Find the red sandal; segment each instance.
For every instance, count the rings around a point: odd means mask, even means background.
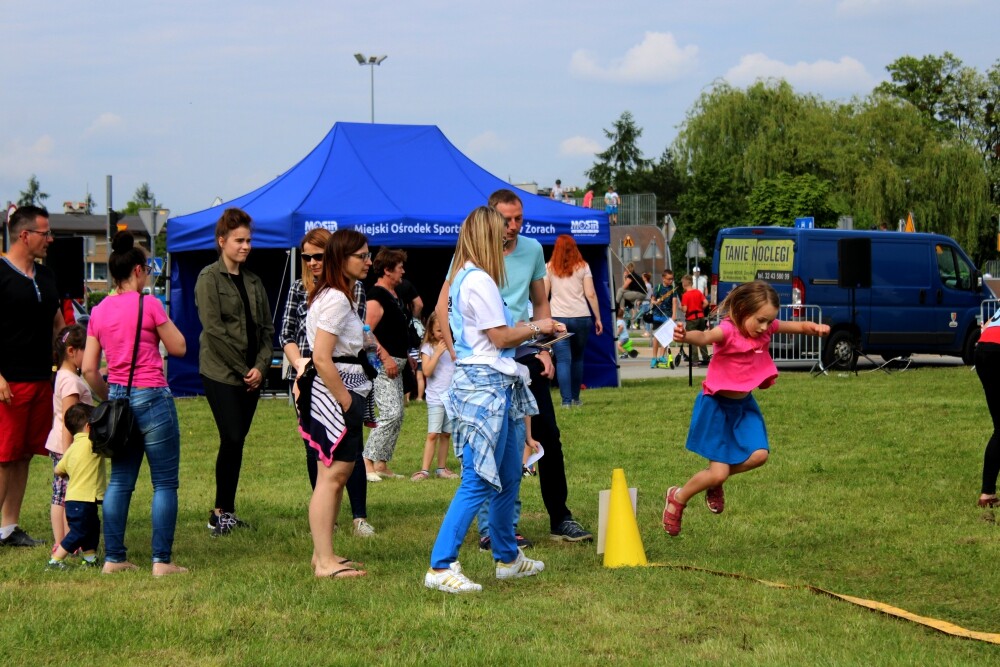
[[[681,530],[681,524],[683,511],[686,505],[676,500],[676,495],[680,488],[675,486],[668,489],[665,499],[665,505],[662,517],[663,525],[666,532],[671,536],[677,536]]]
[[[1000,499],[996,496],[991,497],[983,499],[983,498],[978,499],[978,506],[981,508],[990,508],[1000,506]]]
[[[713,514],[721,514],[725,508],[725,498],[723,488],[720,484],[719,486],[711,487],[706,490],[705,501],[708,508]]]

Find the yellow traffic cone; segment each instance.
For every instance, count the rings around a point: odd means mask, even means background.
[[[616,468],[613,472],[608,514],[608,522],[604,558],[604,567],[639,566],[647,566],[647,561],[630,497],[623,468]]]

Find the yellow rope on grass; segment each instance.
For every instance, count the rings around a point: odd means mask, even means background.
[[[989,633],[970,630],[942,620],[921,616],[884,603],[833,592],[811,585],[792,585],[758,579],[745,575],[708,569],[690,565],[678,564],[650,563],[651,567],[661,567],[682,570],[708,573],[713,575],[751,581],[775,588],[788,589],[803,588],[817,594],[821,594],[888,615],[928,627],[948,635],[1000,645],[1000,633]]]

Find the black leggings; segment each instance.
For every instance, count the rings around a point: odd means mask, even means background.
[[[531,418],[532,438],[543,443],[545,454],[537,463],[539,485],[543,501],[549,516],[551,531],[555,532],[564,520],[571,519],[572,515],[566,504],[568,495],[567,483],[561,439],[551,395],[549,379],[540,374],[544,366],[535,356],[529,356],[519,361],[529,369],[531,380],[529,388],[536,401],[539,413]]]
[[[981,494],[992,495],[996,493],[998,474],[1000,474],[1000,344],[992,343],[979,343],[976,347],[974,358],[976,372],[982,384],[994,429],[985,449],[983,464]]]
[[[202,375],[205,394],[212,411],[219,432],[220,442],[216,465],[216,488],[215,507],[224,512],[234,512],[236,495],[242,463],[244,443],[252,422],[257,407],[260,391],[247,391],[246,386],[230,385],[212,380]]]

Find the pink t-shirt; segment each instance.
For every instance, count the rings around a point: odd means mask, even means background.
[[[589,264],[585,263],[575,269],[570,276],[558,277],[551,270],[550,266],[546,265],[548,278],[550,283],[550,311],[552,317],[590,317],[591,313],[584,292],[584,281],[587,276],[593,278]]]
[[[83,379],[74,373],[61,368],[57,371],[53,395],[53,421],[51,430],[46,443],[46,449],[57,454],[64,454],[72,439],[69,433],[64,427],[63,399],[72,395],[77,395],[81,403],[93,405],[93,400],[90,388]]]
[[[712,357],[705,380],[702,385],[706,395],[711,395],[721,390],[747,392],[759,388],[767,388],[773,385],[778,373],[769,351],[771,337],[778,327],[778,320],[773,321],[766,331],[755,339],[744,336],[730,319],[726,318],[720,322],[719,327],[723,332],[724,338],[722,342],[714,344]]]
[[[138,303],[135,291],[108,296],[97,305],[92,312],[88,327],[88,336],[97,338],[103,349],[108,367],[108,382],[127,386],[135,338]],[[160,301],[152,295],[145,295],[143,308],[142,329],[133,383],[133,387],[149,388],[168,386],[163,371],[163,365],[159,350],[160,339],[156,327],[167,322],[168,318]]]

